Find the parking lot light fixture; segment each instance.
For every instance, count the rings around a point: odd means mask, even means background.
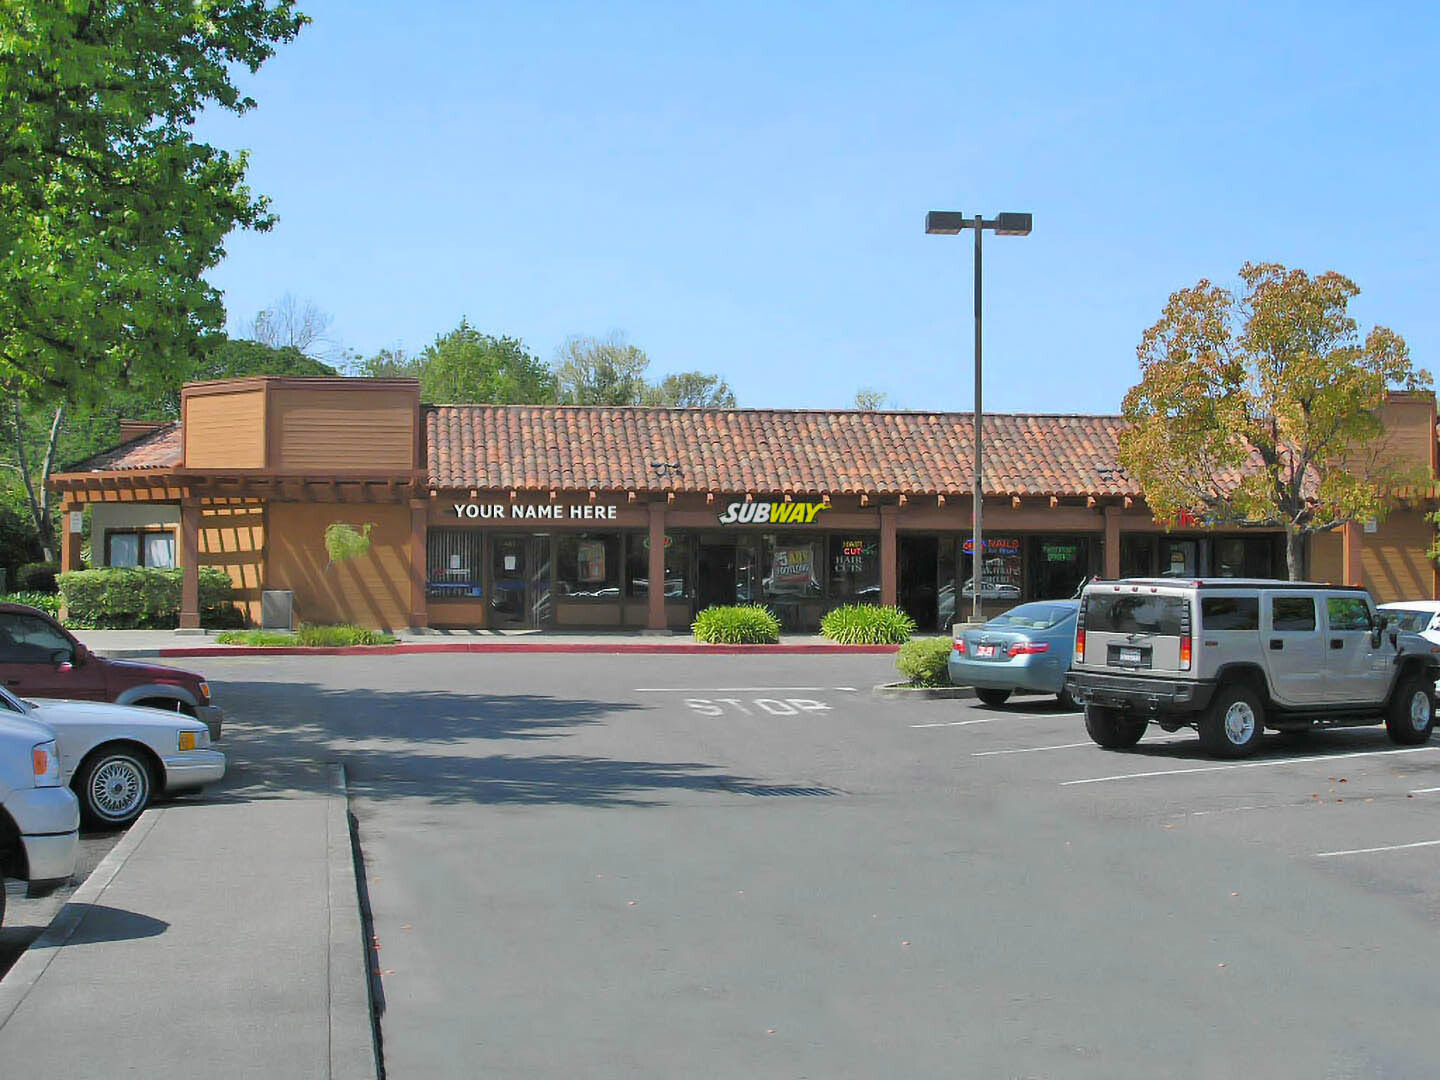
[[[1025,236],[1032,232],[1033,216],[1029,213],[1004,212],[989,220],[978,214],[970,218],[958,211],[931,211],[926,214],[925,230],[928,235],[957,235],[966,228],[974,229],[974,445],[972,505],[973,509],[972,564],[971,573],[972,621],[981,622],[984,555],[982,517],[983,488],[982,479],[983,449],[982,427],[983,419],[982,396],[982,232],[988,229],[1007,236]]]

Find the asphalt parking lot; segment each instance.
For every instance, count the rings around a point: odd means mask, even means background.
[[[1151,731],[1134,751],[1103,751],[1087,742],[1080,716],[1033,697],[996,711],[969,700],[878,700],[868,688],[893,678],[889,657],[450,656],[387,658],[263,658],[207,661],[206,672],[230,715],[226,740],[242,787],[322,759],[346,762],[373,914],[386,1076],[1135,1077],[1422,1077],[1440,1072],[1440,1049],[1432,1033],[1440,955],[1440,743],[1395,748],[1377,727],[1269,739],[1258,758],[1226,763],[1202,756],[1193,733]]]

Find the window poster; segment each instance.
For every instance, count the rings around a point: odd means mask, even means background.
[[[776,593],[803,593],[810,587],[814,574],[813,545],[775,548],[770,591]]]
[[[605,543],[601,540],[583,540],[577,546],[578,581],[588,584],[606,581],[605,553]]]
[[[833,572],[836,576],[848,574],[861,574],[867,569],[865,565],[866,559],[875,559],[877,546],[874,540],[859,538],[846,538],[838,541],[833,549]]]

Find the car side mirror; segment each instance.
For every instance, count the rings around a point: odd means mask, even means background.
[[[52,653],[51,659],[57,671],[64,673],[73,670],[74,653],[69,650],[57,650]]]
[[[80,666],[84,664],[88,661],[89,657],[88,649],[81,643],[77,642],[74,647],[72,662],[74,666]]]

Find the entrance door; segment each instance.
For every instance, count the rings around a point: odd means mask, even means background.
[[[1165,538],[1160,543],[1159,574],[1163,577],[1188,578],[1199,576],[1198,545],[1195,540],[1180,540]]]
[[[898,580],[898,605],[914,619],[919,629],[932,630],[938,626],[938,591],[937,584],[939,553],[939,540],[935,537],[902,537],[898,538],[899,573]]]
[[[550,582],[549,537],[492,535],[490,539],[490,596],[488,625],[495,629],[518,628],[535,628],[549,623],[550,607]]]
[[[698,547],[698,570],[697,597],[700,610],[715,605],[729,605],[736,603],[737,561],[735,544],[715,545],[702,543]]]

